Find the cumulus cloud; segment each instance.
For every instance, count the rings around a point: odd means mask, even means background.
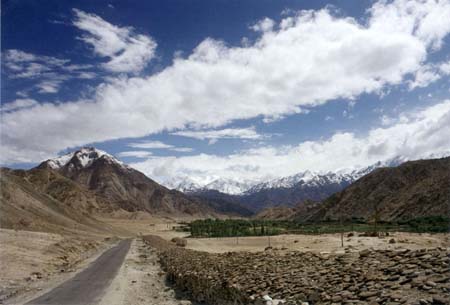
[[[43,155],[50,156],[63,148],[126,137],[140,137],[166,130],[217,128],[238,119],[281,117],[340,98],[354,98],[363,93],[380,92],[388,86],[405,83],[405,77],[415,73],[426,63],[428,52],[440,48],[443,38],[450,32],[450,3],[446,1],[397,0],[392,2],[378,1],[369,11],[364,25],[351,17],[335,17],[329,10],[303,11],[292,17],[285,17],[272,31],[262,32],[254,43],[243,47],[228,46],[223,42],[208,38],[199,44],[187,58],[177,58],[172,65],[158,73],[147,77],[115,77],[98,86],[94,95],[90,98],[54,105],[48,103],[8,113],[3,116],[2,129],[9,131],[3,138],[2,149],[8,151],[6,163],[26,159],[35,161]],[[128,54],[124,41],[132,45],[140,37],[128,28],[115,27],[94,15],[76,11],[76,25],[88,33],[82,39],[93,46],[96,53],[110,58],[109,64],[119,54]],[[133,57],[142,58],[140,51]],[[122,66],[135,66],[134,62]]]
[[[80,10],[74,9],[75,18],[72,24],[86,33],[79,38],[86,43],[92,46],[94,53],[99,56],[108,58],[108,62],[104,63],[103,66],[106,70],[114,72],[131,72],[135,73],[140,72],[155,55],[156,43],[152,38],[141,34],[134,33],[134,29],[130,27],[118,27],[106,21],[100,17],[94,14],[90,14]]]
[[[450,132],[450,99],[441,103],[413,112],[401,114],[397,119],[391,118],[388,126],[373,128],[364,135],[357,135],[351,132],[345,132],[337,133],[327,139],[303,142],[297,145],[278,147],[264,147],[241,151],[232,155],[224,156],[201,154],[192,156],[176,157],[153,157],[141,162],[131,164],[135,168],[164,183],[176,177],[180,178],[187,177],[199,185],[205,185],[219,178],[230,179],[238,181],[256,181],[287,176],[308,170],[323,172],[355,169],[371,165],[381,160],[387,160],[401,156],[408,160],[450,154],[450,144],[447,139]]]
[[[418,87],[426,87],[432,83],[440,79],[445,76],[450,75],[450,61],[446,61],[448,62],[443,62],[430,64],[426,64],[419,68],[414,75],[413,80],[409,81],[409,89],[411,90]]]
[[[27,98],[23,98],[25,99],[17,99],[11,102],[3,104],[0,109],[1,112],[8,111],[12,111],[19,110],[19,109],[32,107],[38,104],[39,103],[35,100]]]
[[[274,20],[271,19],[266,17],[250,27],[253,31],[260,32],[265,32],[272,31],[272,30],[276,24]]]
[[[256,140],[264,138],[268,136],[257,133],[254,127],[250,127],[248,128],[229,128],[217,130],[193,130],[179,131],[171,133],[172,135],[176,135],[180,136],[193,138],[201,140],[205,140],[205,139],[209,140],[228,139],[243,139]]]

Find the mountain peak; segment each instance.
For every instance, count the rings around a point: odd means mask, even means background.
[[[125,164],[106,152],[93,147],[83,147],[83,148],[55,158],[44,161],[48,166],[53,169],[60,169],[65,166],[69,164],[75,166],[79,168],[86,168],[92,165],[94,161],[101,159],[105,159],[109,162],[117,164],[123,167],[126,167]]]

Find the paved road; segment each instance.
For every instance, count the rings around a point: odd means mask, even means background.
[[[116,275],[121,266],[126,255],[130,248],[131,240],[123,240],[117,245],[106,251],[85,269],[72,278],[63,283],[49,292],[27,303],[27,305],[76,305],[97,304],[100,300],[104,292]]]

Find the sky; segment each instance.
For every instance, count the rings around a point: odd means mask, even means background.
[[[218,179],[238,181],[260,181],[293,175],[303,171],[332,172],[363,167],[397,157],[412,160],[450,154],[450,0],[341,1],[243,0],[65,1],[1,0],[1,129],[0,164],[15,168],[30,168],[42,161],[84,146],[93,146],[106,151],[158,181],[167,184],[186,178],[202,186]]]

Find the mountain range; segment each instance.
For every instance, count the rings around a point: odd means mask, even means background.
[[[322,174],[308,172],[255,185],[241,194],[229,194],[207,189],[183,192],[166,188],[105,152],[94,148],[83,148],[66,155],[44,161],[38,166],[29,170],[0,169],[0,223],[2,227],[58,232],[80,230],[99,232],[113,229],[101,222],[97,216],[130,217],[136,213],[165,217],[184,218],[229,217],[249,217],[256,213],[257,217],[275,219],[295,219],[301,221],[318,221],[348,218],[391,220],[408,219],[421,216],[450,215],[450,157],[405,162],[398,166],[394,165],[401,162],[400,158],[368,167],[358,171]]]
[[[171,190],[157,183],[140,172],[130,167],[106,152],[93,148],[84,148],[54,159],[47,160],[31,170],[14,170],[5,168],[1,168],[1,209],[0,221],[3,226],[11,228],[19,227],[36,228],[43,228],[57,230],[55,223],[70,223],[74,222],[91,226],[102,227],[96,219],[96,215],[131,215],[137,212],[141,212],[164,217],[217,217],[251,215],[250,211],[237,203],[227,202],[218,202],[187,195],[175,190]]]
[[[315,207],[307,213],[302,212],[295,214],[294,219],[313,221],[346,219],[355,218],[366,220],[373,220],[390,221],[407,220],[418,217],[435,216],[449,217],[450,213],[450,157],[436,159],[409,161],[395,167],[389,167],[379,168],[364,176],[343,190],[332,195]]]
[[[302,222],[311,222],[332,221],[356,219],[364,221],[405,221],[417,218],[432,216],[448,217],[450,213],[450,157],[436,159],[409,161],[395,167],[384,167],[376,169],[356,181],[341,191],[334,194],[320,202],[305,201],[292,207],[280,206],[267,208],[259,212],[255,217],[261,219],[279,219],[294,220]]]
[[[325,199],[331,195],[342,190],[363,176],[380,167],[389,167],[396,166],[403,162],[404,158],[398,157],[393,159],[382,162],[378,162],[370,166],[355,170],[351,169],[334,172],[323,173],[308,171],[289,176],[262,182],[240,182],[228,179],[219,179],[202,187],[187,178],[176,180],[175,179],[168,183],[172,187],[185,193],[201,198],[205,198],[211,200],[219,200],[228,202],[239,203],[256,212],[272,207],[281,206],[294,207],[307,200],[316,201],[320,201]]]

